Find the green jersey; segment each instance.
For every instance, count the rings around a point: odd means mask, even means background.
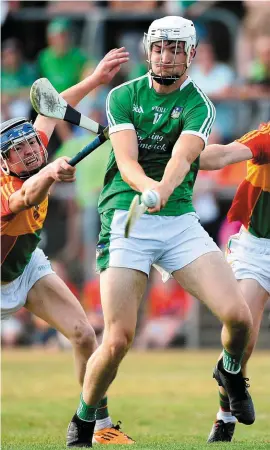
[[[141,77],[125,83],[113,89],[109,94],[107,100],[107,115],[111,134],[118,131],[129,129],[135,130],[138,138],[138,161],[144,170],[147,176],[157,181],[162,179],[166,166],[171,157],[174,145],[181,134],[191,134],[201,137],[206,144],[215,118],[215,108],[208,98],[195,84],[189,77],[179,89],[168,94],[158,94],[152,86],[152,80],[148,73]],[[120,209],[127,210],[136,192],[128,184],[124,182],[118,169],[113,151],[112,150],[109,160],[105,177],[104,187],[101,193],[99,201],[99,212],[101,213],[109,209]],[[167,202],[166,207],[156,214],[169,216],[180,215],[194,211],[192,203],[193,189],[199,166],[199,156],[192,164],[189,172],[181,184],[174,191]]]
[[[71,48],[63,55],[58,56],[52,48],[48,47],[40,52],[38,59],[39,69],[41,76],[48,78],[58,92],[61,92],[80,81],[83,71],[87,64],[87,57],[77,48]]]
[[[24,88],[29,88],[37,78],[37,71],[36,66],[26,63],[22,63],[15,72],[3,70],[1,72],[1,86],[2,92],[9,94],[16,95],[14,94],[19,94],[20,90]]]

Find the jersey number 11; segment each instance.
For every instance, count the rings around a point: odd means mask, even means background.
[[[156,124],[159,120],[161,118],[162,114],[156,113],[154,113],[154,117],[153,124]]]

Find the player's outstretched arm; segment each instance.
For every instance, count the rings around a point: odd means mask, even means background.
[[[200,170],[217,170],[222,168],[228,165],[243,161],[250,160],[253,156],[252,151],[242,143],[236,141],[229,144],[225,145],[216,144],[208,145],[202,153],[200,157]]]
[[[103,84],[108,84],[118,72],[120,69],[122,64],[128,61],[129,57],[128,58],[129,53],[123,47],[114,49],[107,53],[97,66],[93,73],[77,84],[62,92],[61,96],[66,100],[68,104],[74,107],[86,96],[94,89]],[[46,133],[48,140],[51,136],[57,123],[57,119],[48,118],[40,115],[38,115],[34,125],[35,128]]]
[[[49,164],[34,175],[25,181],[20,189],[13,193],[9,198],[9,208],[15,215],[21,211],[40,204],[47,196],[52,185],[55,181],[70,182],[75,181],[75,174],[76,168],[69,165],[68,162],[70,158],[66,157],[62,157]]]

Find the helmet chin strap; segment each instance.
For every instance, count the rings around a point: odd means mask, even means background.
[[[152,72],[151,71],[151,76],[158,84],[162,85],[169,86],[175,83],[179,78],[180,77],[167,78],[169,77],[164,78],[161,76],[157,75]]]
[[[187,69],[187,68],[186,64],[185,67],[183,71],[180,75],[176,75],[165,77],[160,76],[162,75],[157,75],[152,71],[150,71],[150,74],[153,79],[154,80],[159,84],[161,85],[168,86],[172,85],[183,76]]]

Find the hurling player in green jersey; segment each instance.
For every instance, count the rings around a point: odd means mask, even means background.
[[[205,146],[215,118],[215,109],[209,99],[190,78],[187,72],[196,51],[196,34],[193,22],[181,17],[171,16],[153,21],[145,38],[145,43],[149,68],[148,74],[118,86],[109,93],[107,101],[107,112],[113,149],[109,161],[99,204],[101,228],[97,250],[97,267],[101,275],[101,294],[105,327],[102,344],[89,360],[79,406],[69,425],[67,439],[68,447],[90,446],[94,425],[96,406],[106,391],[116,375],[119,365],[132,343],[136,327],[137,313],[147,282],[151,266],[155,265],[162,273],[164,281],[172,276],[190,293],[205,303],[224,325],[222,336],[223,355],[216,366],[214,376],[227,391],[233,413],[239,421],[250,425],[255,419],[254,408],[241,371],[241,361],[252,324],[251,315],[231,270],[219,249],[202,227],[192,204],[192,193],[199,165],[199,157]],[[135,195],[149,189],[156,190],[160,197],[160,202],[137,221],[128,239],[124,237],[124,228],[130,204]]]

